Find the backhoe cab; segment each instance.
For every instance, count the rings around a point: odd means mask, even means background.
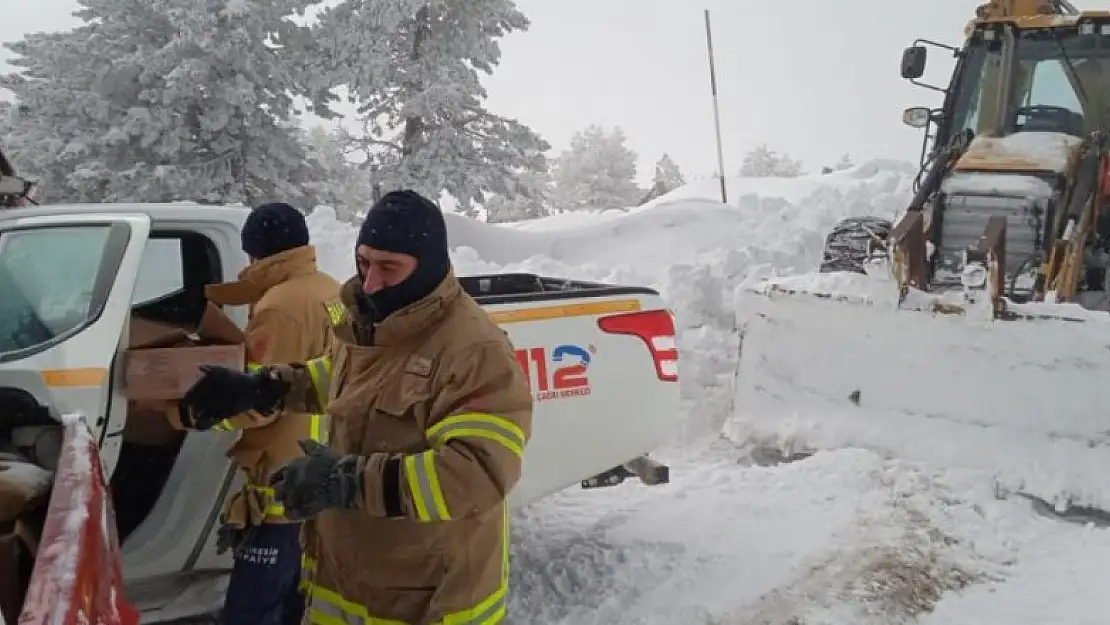
[[[979,7],[976,19],[967,25],[967,42],[959,49],[920,39],[902,53],[901,76],[918,85],[944,93],[941,108],[912,107],[903,111],[904,124],[925,130],[921,173],[915,183],[915,195],[906,212],[885,236],[870,236],[866,244],[853,246],[860,265],[881,256],[890,261],[904,301],[910,289],[935,293],[959,293],[962,297],[917,299],[938,312],[962,311],[969,301],[990,301],[997,317],[1013,317],[1021,302],[1076,302],[1088,309],[1108,309],[1107,266],[1110,255],[1110,215],[1105,196],[1107,125],[1110,109],[1110,12],[1078,12],[1066,2],[994,2]],[[951,51],[957,60],[949,85],[944,89],[920,82],[927,62],[927,44]]]

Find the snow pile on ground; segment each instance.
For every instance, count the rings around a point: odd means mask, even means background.
[[[984,471],[1001,491],[1029,494],[1058,506],[1081,505],[1110,509],[1110,484],[1103,478],[1110,461],[1110,440],[1101,406],[1106,396],[1096,376],[1110,370],[1110,355],[1106,343],[1107,321],[1087,323],[1034,321],[996,323],[972,318],[904,311],[896,313],[887,306],[846,306],[809,297],[803,306],[796,299],[740,295],[738,300],[746,350],[737,373],[737,406],[745,407],[728,430],[735,441],[761,437],[790,442],[793,448],[829,449],[859,445],[902,458]]]
[[[750,624],[886,625],[911,622],[912,616],[932,608],[944,592],[996,577],[1010,554],[974,503],[913,466],[886,460],[867,450],[841,450],[788,465],[764,467],[739,462],[734,450],[702,450],[700,459],[675,464],[676,481],[664,489],[586,495],[569,491],[533,506],[517,523],[514,613],[526,617],[522,622],[567,625],[600,625],[608,623],[745,625]],[[971,537],[975,548],[952,549]]]

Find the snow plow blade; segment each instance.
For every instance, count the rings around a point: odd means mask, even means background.
[[[768,280],[737,291],[736,306],[740,344],[735,381],[735,416],[725,432],[737,444],[772,447],[785,456],[850,446],[866,447],[909,460],[947,459],[948,466],[988,471],[1002,492],[1043,500],[1064,516],[1070,510],[1110,509],[1100,486],[1110,454],[1105,388],[1110,380],[1110,315],[1086,311],[1074,305],[1011,306],[1017,320],[994,320],[990,311],[944,314],[903,308],[894,282],[857,274],[835,273]]]
[[[18,623],[22,625],[76,625],[90,623],[101,625],[139,625],[140,615],[124,598],[121,558],[110,494],[106,485],[97,443],[83,418],[66,417],[63,446],[32,575]]]

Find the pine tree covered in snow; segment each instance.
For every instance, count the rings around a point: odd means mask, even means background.
[[[183,199],[217,203],[248,203],[298,196],[312,173],[297,137],[292,96],[305,93],[298,71],[303,66],[302,47],[309,32],[288,19],[317,0],[275,0],[267,3],[238,0],[80,0],[77,14],[86,24],[66,32],[29,34],[21,41],[5,45],[18,56],[9,61],[21,71],[0,77],[0,85],[11,90],[25,110],[7,141],[27,170],[42,176],[44,198],[53,201],[162,201]]]
[[[686,184],[686,180],[676,163],[675,163],[668,154],[664,153],[660,160],[656,163],[653,181],[653,186],[662,190],[665,194]]]
[[[481,74],[491,74],[501,58],[498,40],[513,31],[527,30],[529,22],[511,0],[344,0],[321,15],[316,37],[321,49],[322,66],[314,68],[321,89],[345,86],[356,104],[365,129],[362,139],[370,170],[383,189],[412,188],[438,198],[443,191],[457,199],[460,212],[471,214],[487,193],[516,198],[523,183],[522,172],[546,172],[548,143],[525,125],[485,110],[486,93],[480,82]]]
[[[766,144],[759,144],[745,155],[739,175],[743,177],[796,177],[802,174],[802,162],[771,150]]]
[[[622,129],[618,127],[608,134],[599,125],[592,125],[572,136],[569,148],[562,153],[555,163],[553,205],[560,210],[569,211],[593,208],[604,209],[629,207],[637,203],[643,194],[635,182],[637,154],[625,145],[626,138]]]
[[[325,204],[334,208],[339,219],[354,222],[357,214],[366,211],[372,203],[372,187],[368,174],[348,158],[345,140],[343,136],[320,125],[314,125],[303,132],[303,139],[308,157],[319,172],[318,178],[305,182],[306,197],[303,205],[310,206]]]
[[[483,205],[487,213],[487,223],[500,223],[513,222],[541,218],[549,215],[550,211],[547,205],[552,186],[551,175],[546,172],[523,172],[520,176],[522,188],[516,197],[510,198],[500,195],[489,195]]]

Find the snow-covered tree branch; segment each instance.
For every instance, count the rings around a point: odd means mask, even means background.
[[[42,189],[46,199],[76,201],[163,201],[183,199],[217,203],[254,203],[302,194],[304,181],[313,175],[298,140],[293,97],[312,94],[306,90],[303,51],[309,32],[287,18],[302,12],[317,0],[280,0],[262,3],[219,0],[80,0],[83,25],[67,32],[31,34],[7,47],[17,55],[9,62],[21,71],[0,77],[0,85],[12,91],[23,108],[7,143],[27,169],[43,177]]]

